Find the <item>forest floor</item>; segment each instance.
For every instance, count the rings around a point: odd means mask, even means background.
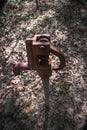
[[[2,15],[0,15],[0,130],[47,130],[44,128],[45,122],[48,126],[48,130],[79,130],[79,128],[83,123],[84,119],[86,118],[87,108],[87,66],[86,68],[87,62],[87,8],[79,3],[75,1],[61,0],[55,0],[53,3],[53,0],[45,1],[42,2],[38,10],[36,8],[35,2],[31,0],[23,0],[22,2],[16,3],[8,3],[4,10]],[[21,75],[15,76],[12,70],[11,63],[15,62],[23,62],[27,61],[25,43],[26,38],[32,38],[36,34],[44,34],[50,34],[51,38],[51,44],[58,48],[61,48],[64,53],[66,61],[66,67],[62,70],[57,72],[53,71],[50,80],[50,107],[48,119],[45,117],[44,102],[44,94],[41,79],[36,71],[23,71]],[[57,62],[57,58],[52,55],[53,62]]]

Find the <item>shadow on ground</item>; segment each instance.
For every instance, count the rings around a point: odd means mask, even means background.
[[[81,124],[83,117],[81,117],[81,115],[85,115],[87,113],[80,114],[82,110],[82,106],[84,103],[85,99],[87,95],[83,96],[86,84],[86,78],[87,70],[86,66],[87,62],[87,52],[86,54],[87,48],[87,32],[86,28],[87,24],[87,15],[86,11],[87,11],[82,5],[74,1],[75,2],[70,2],[67,4],[63,3],[61,7],[55,6],[52,4],[48,6],[42,6],[42,10],[36,12],[37,15],[37,12],[44,14],[44,10],[48,11],[51,6],[54,11],[55,9],[55,13],[52,18],[46,17],[41,22],[36,29],[36,31],[34,27],[34,31],[30,30],[31,31],[26,32],[26,27],[25,29],[23,28],[25,34],[22,33],[16,34],[18,40],[22,38],[22,39],[26,39],[24,38],[28,36],[30,32],[32,36],[37,32],[42,33],[48,33],[52,36],[53,42],[52,44],[63,49],[64,52],[66,57],[66,67],[61,74],[59,71],[56,77],[55,75],[55,79],[51,79],[53,84],[50,86],[51,104],[49,114],[49,119],[48,119],[44,122],[47,123],[48,127],[54,130],[73,130],[77,129],[78,124]],[[0,98],[1,106],[0,115],[1,113],[0,120],[0,129],[5,130],[15,129],[16,130],[38,130],[42,128],[44,120],[43,116],[42,116],[45,111],[43,110],[38,112],[37,116],[33,114],[36,112],[35,108],[30,110],[31,103],[27,104],[26,104],[24,100],[18,100],[20,97],[20,90],[17,90],[17,86],[15,87],[16,89],[14,89],[14,85],[10,90],[7,86],[11,85],[12,76],[13,76],[12,70],[10,64],[8,63],[8,59],[5,52],[6,47],[10,46],[9,42],[16,39],[14,38],[10,40],[11,33],[10,35],[8,35],[9,29],[6,32],[5,27],[2,28],[4,35],[0,34],[1,35],[0,54],[0,67],[1,77],[0,81],[1,85],[1,91],[0,89],[1,99]],[[78,107],[76,112],[73,104],[72,93],[72,89],[70,89],[76,82],[76,86],[77,98],[79,94],[80,96],[79,101],[78,99],[76,103]],[[83,80],[80,80],[80,78],[77,74],[78,81],[77,79],[75,83],[72,82],[70,70],[74,70],[75,67],[75,73],[80,73],[82,77]],[[20,20],[20,18],[18,14],[17,13],[17,17],[13,23],[17,23],[17,18],[19,18],[19,25],[21,20],[24,22],[26,17],[26,22],[28,18],[28,26],[32,18],[28,15],[21,18],[24,18]],[[60,90],[55,88],[62,87],[60,86],[65,87],[65,82],[69,87],[67,91],[63,87],[62,94]],[[27,12],[32,16],[36,14],[32,10]],[[12,23],[10,29],[16,30],[14,29],[18,26],[12,27]],[[18,10],[14,9],[14,14],[16,10],[17,11]],[[12,51],[13,52],[14,51],[14,47]],[[3,20],[3,17],[0,19]],[[28,81],[26,85],[28,85]],[[79,88],[79,92],[77,91]],[[45,115],[46,117],[47,119],[47,115]],[[9,14],[12,15],[13,17],[13,14]],[[2,39],[7,38],[4,40]],[[2,22],[1,25],[3,25]],[[38,124],[36,123],[39,122]]]

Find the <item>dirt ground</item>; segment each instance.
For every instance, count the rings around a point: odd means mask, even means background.
[[[0,15],[0,130],[60,130],[79,130],[79,129],[83,122],[86,117],[87,109],[87,65],[87,8],[79,3],[75,1],[61,0],[56,0],[52,1],[52,0],[43,1],[37,11],[36,7],[35,2],[31,0],[23,0],[22,2],[16,3],[11,2],[7,4],[6,8],[4,10],[2,15]],[[41,34],[45,33],[50,34],[51,38],[51,44],[58,48],[60,47],[64,53],[66,60],[66,67],[62,70],[57,72],[53,71],[50,80],[50,108],[49,113],[45,112],[44,105],[44,95],[41,78],[39,76],[36,71],[23,71],[20,75],[16,76],[13,74],[11,63],[15,62],[23,62],[27,61],[25,43],[25,38],[31,38],[37,33]],[[57,58],[53,55],[52,56],[53,62],[57,62]]]

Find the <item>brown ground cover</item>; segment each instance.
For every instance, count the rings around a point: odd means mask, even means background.
[[[42,127],[47,123],[48,127],[48,130],[78,130],[83,121],[86,116],[87,110],[87,50],[87,9],[82,5],[77,2],[73,1],[63,0],[56,0],[54,1],[50,0],[45,2],[41,4],[41,6],[37,11],[36,6],[34,1],[26,0],[21,1],[23,2],[15,3],[8,3],[3,13],[0,17],[0,130],[42,130],[42,129],[46,130],[47,129]],[[23,71],[21,75],[17,76],[14,76],[10,63],[12,63],[15,61],[27,61],[25,45],[25,40],[28,36],[30,38],[39,33],[46,33],[50,34],[51,38],[51,44],[58,48],[59,46],[63,51],[66,58],[66,66],[63,71],[53,72],[50,78],[50,107],[48,120],[44,108],[44,95],[41,78],[39,76],[36,71]],[[55,56],[52,56],[53,62],[57,60]]]

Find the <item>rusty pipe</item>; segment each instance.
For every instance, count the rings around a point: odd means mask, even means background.
[[[51,45],[50,48],[50,52],[58,57],[60,61],[60,63],[59,67],[54,66],[53,65],[52,70],[60,70],[64,68],[65,66],[65,59],[64,54],[60,51],[61,50],[54,47]]]
[[[35,70],[34,66],[33,69],[31,65],[30,66],[28,62],[24,62],[26,63],[15,63],[11,64],[13,65],[13,71],[15,75],[19,75],[21,71],[26,70],[31,70],[31,69]]]

